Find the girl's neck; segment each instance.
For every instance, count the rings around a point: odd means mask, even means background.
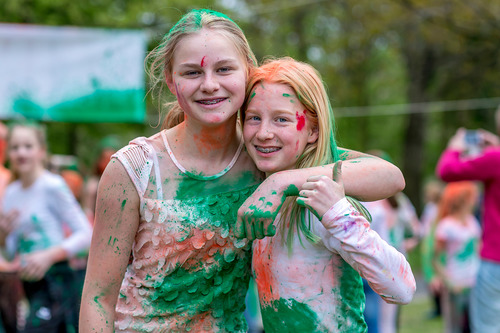
[[[174,146],[181,147],[183,152],[187,152],[191,155],[210,159],[214,161],[226,159],[228,157],[232,157],[240,142],[241,134],[234,121],[225,123],[218,126],[200,126],[185,120],[184,122],[172,129],[170,138],[174,140],[169,140],[170,145]]]
[[[31,172],[23,174],[19,174],[19,179],[23,188],[27,188],[29,187],[41,176],[45,169],[42,167],[37,167]]]

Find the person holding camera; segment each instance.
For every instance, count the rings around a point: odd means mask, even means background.
[[[447,147],[440,157],[436,170],[438,177],[447,182],[468,180],[482,182],[484,189],[482,207],[482,244],[480,252],[481,261],[479,271],[476,280],[476,284],[472,291],[470,314],[472,332],[489,333],[496,333],[500,332],[500,278],[500,164],[500,137],[485,130],[469,131],[461,127],[450,140]],[[500,135],[500,108],[498,108],[495,116],[497,132]]]

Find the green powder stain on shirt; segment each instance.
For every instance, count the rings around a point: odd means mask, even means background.
[[[211,195],[215,193],[222,193],[246,187],[250,184],[255,184],[255,175],[251,172],[243,172],[238,178],[234,178],[227,180],[210,181],[195,179],[187,177],[180,183],[175,197],[179,200],[182,200],[194,197]]]
[[[318,319],[315,312],[311,310],[308,306],[293,299],[280,299],[272,302],[267,306],[261,308],[264,327],[265,332],[320,332],[317,327],[318,325]]]
[[[338,324],[338,332],[353,333],[363,333],[367,332],[367,326],[363,314],[365,306],[365,296],[364,294],[362,280],[358,273],[345,261],[341,261],[341,265],[340,288],[334,293],[339,293],[342,301],[339,305],[339,309],[336,320]]]
[[[466,261],[474,256],[477,246],[477,240],[473,239],[470,239],[463,247],[461,252],[457,253],[456,257],[458,261]]]

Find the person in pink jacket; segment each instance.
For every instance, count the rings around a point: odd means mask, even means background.
[[[480,251],[481,262],[475,286],[472,291],[470,316],[472,331],[482,333],[496,333],[500,332],[500,267],[500,138],[492,133],[481,129],[471,134],[476,137],[480,152],[475,149],[470,149],[469,139],[471,133],[461,127],[450,140],[446,149],[442,154],[439,160],[436,171],[439,177],[447,182],[467,180],[482,182],[484,188],[482,208],[482,245]],[[500,133],[500,107],[496,113],[497,132]],[[474,150],[474,154],[467,153]]]

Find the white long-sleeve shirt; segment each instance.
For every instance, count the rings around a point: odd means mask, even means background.
[[[288,255],[288,247],[282,242],[283,236],[280,227],[275,237],[269,237],[253,242],[253,270],[258,288],[265,332],[296,332],[300,331],[317,332],[329,331],[342,332],[366,332],[366,325],[363,318],[364,298],[362,283],[360,276],[366,279],[374,290],[387,302],[405,304],[410,302],[415,291],[415,282],[410,266],[404,256],[372,230],[368,222],[345,199],[341,199],[323,216],[322,223],[309,213],[312,231],[321,238],[320,244],[312,244],[302,237],[302,244],[296,234],[291,256]]]
[[[12,183],[7,187],[3,200],[3,212],[7,213],[16,209],[19,213],[18,219],[14,222],[18,226],[9,235],[6,241],[8,254],[11,258],[16,254],[30,253],[59,245],[67,252],[70,257],[81,251],[88,249],[90,245],[92,230],[86,216],[61,176],[45,171],[30,187],[24,188],[19,180]],[[70,236],[65,236],[63,225],[67,225],[71,232]]]

